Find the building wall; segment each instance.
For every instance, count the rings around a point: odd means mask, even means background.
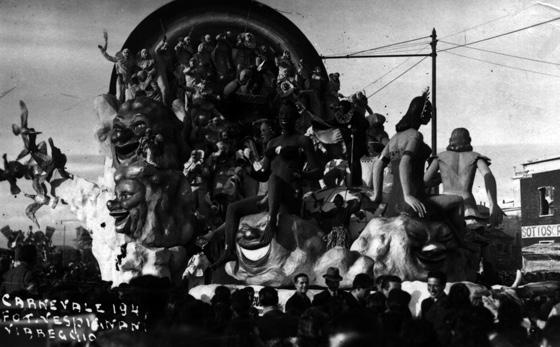
[[[560,225],[560,170],[546,172],[533,174],[531,177],[521,178],[520,181],[521,207],[521,226]],[[540,216],[540,194],[538,188],[548,186],[554,187],[553,202],[551,206],[551,215],[547,216]],[[550,238],[523,238],[523,244],[526,245],[536,243],[544,239],[552,239]],[[555,241],[560,243],[560,239],[556,238]]]

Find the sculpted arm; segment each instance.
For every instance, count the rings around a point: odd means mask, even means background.
[[[426,213],[425,206],[415,197],[411,193],[412,188],[411,185],[411,179],[413,174],[423,174],[421,173],[412,173],[412,164],[413,156],[418,155],[419,135],[409,139],[399,165],[399,176],[401,181],[404,200],[409,205],[417,212],[422,219]]]
[[[309,163],[309,169],[305,173],[305,178],[310,179],[320,179],[322,175],[322,171],[319,165],[317,157],[313,147],[312,140],[305,136],[303,138],[303,146],[305,153],[307,162]]]
[[[501,223],[503,218],[503,213],[497,203],[497,195],[496,182],[494,177],[486,161],[482,159],[477,159],[477,167],[479,171],[482,175],[484,180],[488,199],[489,203],[490,215],[490,221],[491,225],[497,225]]]
[[[435,158],[431,163],[427,170],[424,174],[424,183],[425,183],[427,187],[429,184],[433,179],[436,175],[439,169],[439,162],[437,158]]]
[[[261,170],[256,171],[252,165],[250,166],[250,170],[248,173],[251,177],[260,182],[266,182],[271,174],[271,161],[274,149],[272,147],[270,142],[269,142],[266,149],[265,154],[263,161]]]
[[[389,160],[389,142],[384,148],[381,153],[378,160],[375,162],[372,175],[373,175],[374,202],[381,202],[382,198],[383,174],[384,168],[386,167]]]
[[[107,50],[101,50],[102,55],[106,58],[105,59],[111,62],[116,63],[117,61],[116,57],[114,57],[110,55],[105,51]]]

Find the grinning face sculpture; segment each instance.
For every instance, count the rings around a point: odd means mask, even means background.
[[[150,149],[154,165],[162,169],[179,168],[182,162],[185,147],[180,136],[181,124],[172,111],[161,104],[146,97],[141,97],[126,102],[122,105],[113,121],[110,137],[112,154],[114,164],[117,168],[128,165],[136,161],[142,156],[146,155],[145,150]],[[143,139],[149,130],[152,136],[161,140],[153,143],[148,146],[141,146]]]
[[[370,221],[358,238],[352,245],[351,249],[374,260],[374,272],[376,277],[385,274],[397,275],[404,280],[425,280],[429,270],[439,270],[446,273],[450,281],[461,280],[470,280],[474,279],[476,268],[469,258],[470,252],[458,246],[448,226],[439,222],[424,222],[405,216],[400,216],[392,218],[376,218]]]
[[[120,168],[115,172],[115,198],[107,202],[107,207],[115,221],[115,231],[127,236],[127,241],[139,243],[146,247],[169,247],[185,245],[192,236],[192,194],[187,178],[182,175],[180,171],[159,169],[147,164],[143,161],[139,161]]]
[[[336,266],[340,268],[344,286],[350,286],[355,275],[364,272],[371,272],[373,262],[357,253],[341,247],[336,247],[327,251],[321,238],[325,235],[316,224],[292,215],[280,214],[278,223],[279,229],[277,236],[269,243],[261,243],[260,238],[268,222],[268,213],[261,213],[242,217],[236,239],[236,251],[238,258],[238,267],[233,261],[225,265],[226,272],[231,276],[248,284],[278,286],[289,285],[293,283],[293,277],[299,273],[305,273],[309,275],[309,284],[325,285],[322,275],[329,266]]]
[[[140,235],[146,218],[147,208],[147,204],[145,198],[146,192],[146,188],[140,181],[133,179],[121,178],[115,188],[115,199],[108,202],[108,207],[110,211],[110,215],[115,218],[115,231],[127,235]]]

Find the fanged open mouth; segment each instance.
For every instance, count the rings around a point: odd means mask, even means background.
[[[127,230],[124,230],[126,226],[129,219],[129,211],[124,209],[118,209],[120,210],[115,210],[110,212],[110,214],[114,219],[115,217],[115,228],[117,232],[124,232]]]
[[[135,156],[137,152],[139,146],[139,142],[137,141],[133,141],[121,145],[117,144],[114,144],[115,148],[115,151],[118,161],[121,162],[129,160]]]

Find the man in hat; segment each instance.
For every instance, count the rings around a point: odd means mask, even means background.
[[[351,299],[349,298],[350,294],[344,291],[339,289],[342,278],[339,273],[339,269],[335,267],[329,267],[324,275],[326,285],[327,289],[315,295],[312,304],[314,306],[318,306],[325,310],[332,317],[344,310],[348,307],[348,303]]]
[[[366,299],[370,292],[373,286],[373,280],[367,273],[361,273],[356,275],[353,281],[352,289],[350,293],[348,304],[350,309],[362,309],[366,307]]]
[[[438,171],[441,175],[441,180],[443,184],[443,195],[457,195],[463,198],[465,207],[464,214],[466,220],[472,219],[477,220],[482,219],[472,192],[472,188],[477,170],[483,175],[489,204],[490,214],[490,225],[497,225],[501,223],[503,217],[503,213],[497,203],[496,182],[494,177],[489,167],[490,163],[490,159],[472,150],[470,134],[466,128],[456,128],[452,132],[447,150],[438,154],[437,159],[432,161],[424,176],[424,182],[427,184],[432,181]]]

